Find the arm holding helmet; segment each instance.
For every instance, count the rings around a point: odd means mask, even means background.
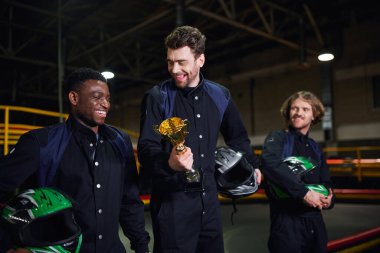
[[[15,190],[20,186],[29,178],[39,169],[39,160],[40,162],[39,153],[39,144],[35,136],[30,132],[29,132],[21,136],[14,149],[11,150],[7,155],[0,158],[0,202],[3,202],[10,198]]]
[[[261,182],[261,173],[259,169],[259,160],[257,156],[253,153],[249,138],[239,113],[234,102],[230,99],[222,120],[220,131],[223,136],[226,145],[234,150],[238,150],[244,152],[244,156],[249,163],[255,168],[256,180],[259,185]]]
[[[14,196],[15,190],[22,185],[28,178],[32,178],[32,175],[39,169],[39,144],[34,135],[30,131],[20,137],[15,147],[7,155],[0,157],[0,203],[4,203]],[[12,243],[9,236],[9,231],[3,231],[5,232],[0,231],[1,250],[6,246],[9,248]],[[27,249],[9,249],[9,252],[29,252]]]
[[[326,196],[312,188],[302,180],[302,176],[295,176],[294,172],[289,169],[289,164],[284,162],[283,156],[286,139],[286,132],[282,131],[272,131],[267,137],[264,144],[262,157],[263,171],[265,176],[268,180],[269,188],[272,190],[278,186],[288,194],[290,198],[301,199],[307,206],[317,208],[319,209],[332,207],[331,202],[332,204],[333,195],[331,189],[331,182],[327,165],[322,153],[318,160],[320,164],[318,170],[313,173],[319,177],[311,180],[315,182],[314,184],[320,184],[320,187],[324,186],[330,189],[328,195]],[[315,142],[311,140],[316,148],[319,148]]]
[[[317,183],[313,185],[319,188],[324,188],[322,193],[317,189],[310,190],[305,196],[304,199],[305,204],[312,207],[315,207],[321,210],[324,209],[332,209],[334,205],[335,200],[335,196],[332,189],[332,183],[328,166],[326,162],[326,159],[319,145],[313,140],[309,138],[309,142],[314,146],[315,152],[320,154],[318,160],[319,165],[317,169],[314,174],[318,175]],[[311,185],[306,185],[309,186]]]
[[[269,182],[279,187],[289,194],[291,198],[298,199],[303,199],[306,194],[307,194],[308,190],[305,185],[300,178],[294,176],[294,173],[289,169],[287,164],[283,162],[283,157],[282,157],[284,146],[286,139],[285,132],[281,131],[273,131],[268,134],[264,142],[262,157],[262,167],[263,173],[266,179]]]
[[[330,174],[329,168],[327,164],[326,159],[323,153],[322,152],[321,157],[320,180],[321,184],[325,186],[328,190],[328,195],[326,196],[321,196],[322,205],[323,205],[322,209],[332,209],[334,206],[335,200],[336,198],[334,193],[333,192],[333,185]]]

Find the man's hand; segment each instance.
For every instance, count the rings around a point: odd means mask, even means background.
[[[324,196],[318,192],[312,191],[309,190],[306,195],[305,195],[303,199],[304,199],[305,204],[311,207],[318,208],[320,211],[323,207],[323,202],[320,200],[325,197]]]
[[[333,193],[331,188],[329,188],[329,192],[328,196],[322,196],[321,199],[322,205],[323,203],[323,208],[325,209],[329,208],[332,203],[332,201]]]
[[[262,174],[260,170],[256,168],[254,171],[255,171],[257,184],[260,185],[262,180]]]
[[[186,147],[185,151],[180,153],[179,154],[175,147],[173,147],[168,161],[170,168],[174,170],[179,172],[182,171],[190,171],[192,170],[193,160],[193,154],[190,148]]]

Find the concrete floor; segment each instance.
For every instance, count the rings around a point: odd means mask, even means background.
[[[221,206],[224,231],[225,253],[245,252],[266,253],[268,252],[266,244],[269,231],[269,208],[267,203],[240,203],[237,205],[238,211],[234,216],[234,225],[231,224],[230,216],[233,209],[231,204],[222,204]],[[331,210],[323,211],[325,221],[329,236],[329,240],[333,240],[351,235],[380,226],[380,220],[379,216],[380,210],[380,205],[376,204],[357,204],[339,203]],[[153,237],[150,217],[149,212],[145,211],[146,223],[146,228],[149,233]],[[121,234],[122,239],[128,252],[131,252],[128,240]],[[153,238],[150,244],[150,249],[153,249]]]

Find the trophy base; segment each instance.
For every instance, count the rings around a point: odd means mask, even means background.
[[[204,191],[203,182],[203,177],[202,173],[198,170],[195,170],[191,171],[185,172],[185,192],[200,192]]]

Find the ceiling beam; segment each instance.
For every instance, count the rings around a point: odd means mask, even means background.
[[[52,67],[57,67],[57,65],[56,63],[40,60],[33,59],[22,57],[12,56],[8,55],[0,54],[0,58],[4,59],[9,60],[17,61],[27,63],[38,65],[40,65]]]
[[[273,33],[273,29],[272,28],[269,24],[265,17],[264,13],[263,13],[261,8],[258,4],[256,0],[252,0],[252,4],[253,4],[257,12],[258,13],[260,18],[263,23],[265,28],[269,34],[272,34]]]
[[[156,21],[172,12],[172,8],[162,12],[156,15],[151,17],[131,28],[113,37],[112,37],[105,41],[100,43],[93,47],[81,53],[69,60],[69,62],[71,62],[81,57],[99,49],[104,46],[115,42],[146,26]]]
[[[321,46],[325,45],[324,44],[324,41],[320,31],[316,23],[314,16],[313,17],[312,13],[309,8],[306,4],[303,4],[304,9],[309,20],[313,28],[316,35],[317,39]]]
[[[299,50],[300,46],[296,43],[287,40],[276,36],[251,27],[233,20],[227,18],[213,13],[195,6],[188,6],[187,9],[210,18],[214,19],[218,21],[246,31],[259,36],[279,43],[294,49]],[[315,55],[316,54],[316,50],[306,49],[307,53]]]

